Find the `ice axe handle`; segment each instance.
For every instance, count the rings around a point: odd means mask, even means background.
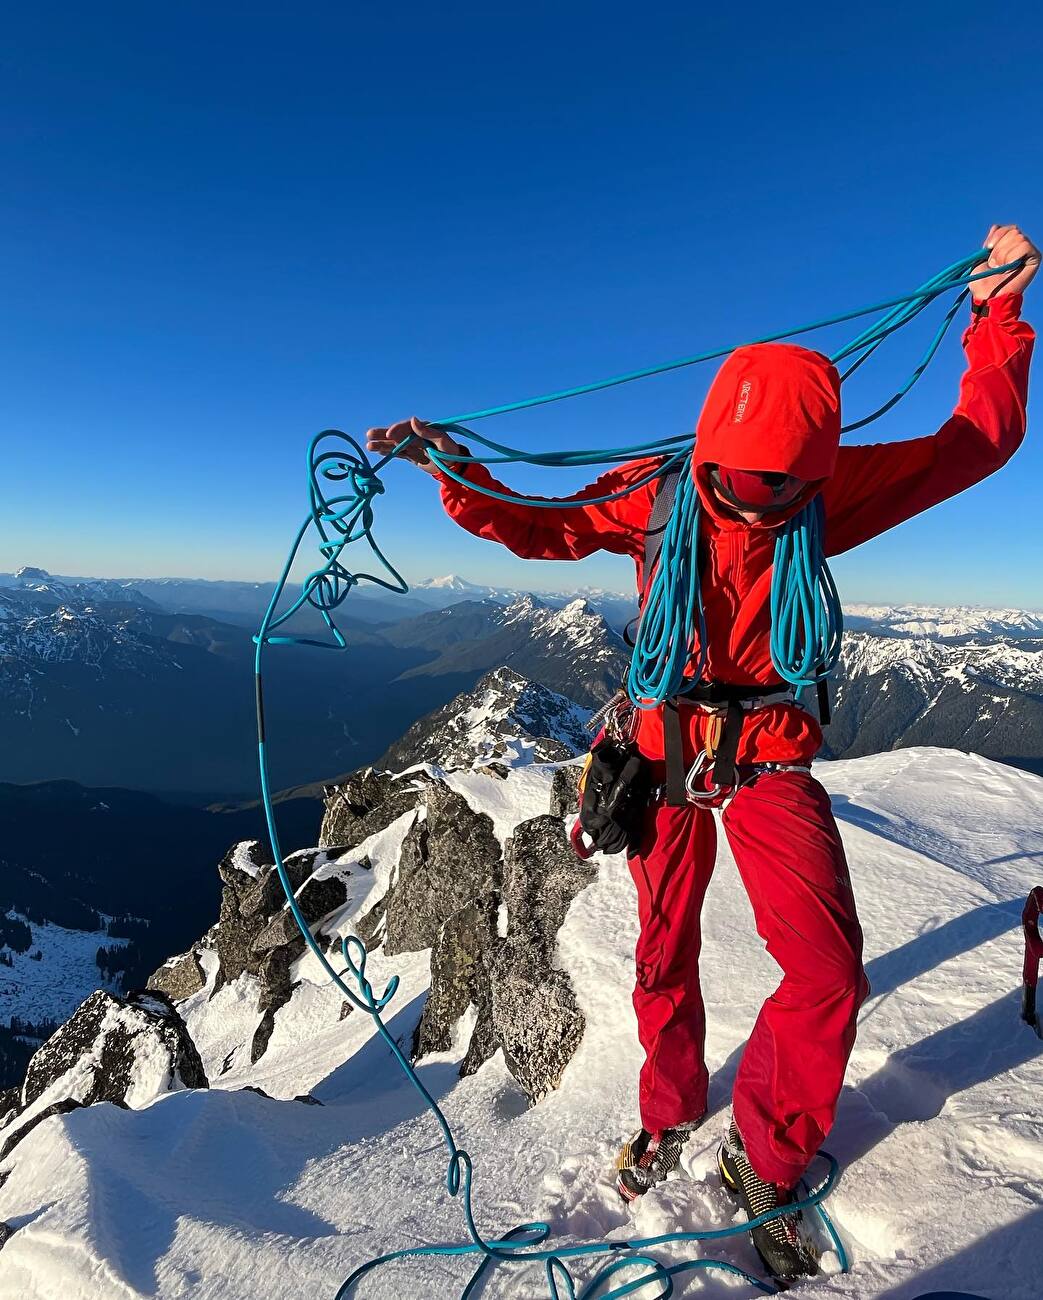
[[[1036,1003],[1036,992],[1039,979],[1040,964],[1043,959],[1043,937],[1040,933],[1039,922],[1043,909],[1043,886],[1036,886],[1029,895],[1022,916],[1022,921],[1025,943],[1022,998],[1022,1019],[1034,1028],[1038,1036],[1043,1038],[1043,1028],[1038,1015]]]
[[[596,850],[596,846],[592,841],[588,841],[578,817],[570,833],[570,839],[573,850],[582,861],[590,858]]]

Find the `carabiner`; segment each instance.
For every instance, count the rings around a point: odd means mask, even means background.
[[[702,803],[725,799],[734,791],[732,786],[722,786],[715,783],[709,786],[695,787],[695,781],[713,766],[714,758],[704,749],[699,754],[686,775],[685,784],[686,797],[693,803]]]

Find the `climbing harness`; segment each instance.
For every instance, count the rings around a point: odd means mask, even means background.
[[[775,689],[739,687],[717,682],[698,682],[668,701],[664,709],[663,720],[666,776],[663,791],[668,806],[681,806],[687,802],[719,807],[737,791],[741,783],[737,759],[745,714],[780,704],[792,704],[796,698],[795,687],[786,686]],[[702,749],[683,777],[680,708],[682,701],[708,715]]]
[[[357,936],[345,937],[340,948],[347,970],[337,971],[306,923],[286,869],[274,815],[264,718],[263,655],[270,645],[303,645],[342,650],[347,644],[333,613],[361,580],[404,594],[409,587],[373,539],[373,502],[385,490],[378,473],[416,437],[411,434],[373,466],[355,438],[332,428],[313,437],[308,450],[309,511],[298,530],[254,640],[260,787],[275,863],[291,914],[321,968],[352,1006],[366,1014],[438,1124],[449,1155],[445,1185],[452,1196],[460,1195],[469,1240],[457,1245],[421,1246],[389,1252],[356,1268],[335,1294],[345,1300],[365,1274],[393,1260],[424,1255],[478,1257],[480,1262],[460,1295],[468,1300],[493,1264],[543,1263],[549,1300],[611,1300],[656,1285],[654,1300],[667,1300],[674,1294],[674,1278],[688,1272],[713,1269],[735,1275],[768,1294],[776,1288],[726,1262],[700,1258],[667,1265],[650,1253],[656,1247],[744,1236],[782,1211],[718,1230],[669,1233],[647,1238],[613,1239],[545,1249],[552,1227],[543,1221],[524,1224],[490,1238],[478,1228],[472,1198],[472,1164],[467,1152],[458,1146],[446,1118],[384,1022],[382,1013],[398,989],[395,976],[378,997],[366,974],[367,952]],[[627,689],[633,704],[646,709],[677,694],[693,656],[701,678],[706,649],[698,570],[698,498],[691,472],[681,471],[641,619]],[[782,679],[795,686],[821,681],[835,662],[841,631],[840,605],[822,551],[822,509],[818,497],[779,531],[772,585],[772,659]],[[427,453],[447,476],[493,498],[511,502],[515,497],[468,481],[459,471],[469,463],[525,462],[553,467],[623,462],[643,454],[660,460],[648,474],[620,492],[582,500],[588,505],[616,499],[690,463],[694,440],[690,433],[611,450],[528,453],[481,438],[467,426],[479,420],[595,392],[726,355],[729,346],[569,389],[433,422],[434,427],[475,440],[494,455],[446,454],[431,447]],[[910,294],[751,341],[770,342],[880,311],[887,313],[831,357],[835,364],[851,358],[844,380],[887,338],[949,289],[959,291],[911,377],[884,405],[846,429],[858,429],[891,408],[909,391],[932,359],[974,280],[1019,269],[1023,260],[976,272],[989,253],[982,249],[946,268]],[[817,1210],[845,1272],[849,1264],[842,1242],[821,1204],[838,1179],[838,1162],[822,1151],[828,1169],[822,1181],[784,1211]],[[276,613],[300,548],[313,527],[323,564],[307,576],[298,595],[282,613]],[[320,611],[331,641],[277,632],[306,604]],[[384,574],[350,571],[340,558],[349,544],[365,540]],[[590,1260],[611,1256],[580,1289],[565,1261]],[[525,505],[567,509],[575,502],[525,498]],[[616,1275],[637,1268],[642,1272],[622,1282]]]

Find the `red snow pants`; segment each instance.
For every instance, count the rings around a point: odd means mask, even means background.
[[[831,1128],[855,1032],[857,1011],[870,989],[862,968],[862,938],[843,847],[826,792],[808,773],[767,772],[740,789],[724,810],[722,824],[754,912],[757,929],[783,973],[781,984],[764,1004],[743,1053],[734,1086],[733,1113],[755,1171],[766,1180],[790,1187],[803,1173]],[[695,805],[677,808],[658,803],[649,808],[641,842],[628,863],[638,890],[640,931],[636,952],[637,980],[634,995],[639,1037],[647,1057],[640,1076],[641,1121],[646,1130],[660,1129],[702,1117],[707,1105],[708,1074],[704,1057],[705,1017],[699,979],[700,913],[717,855],[714,814]],[[736,969],[730,975],[741,983],[745,972]]]

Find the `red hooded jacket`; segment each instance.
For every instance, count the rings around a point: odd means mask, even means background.
[[[769,596],[776,527],[820,489],[825,507],[827,556],[840,554],[975,484],[1001,467],[1014,454],[1025,433],[1028,371],[1035,332],[1019,319],[1021,294],[997,296],[963,333],[967,363],[955,412],[935,435],[900,442],[839,447],[840,405],[836,371],[824,356],[789,344],[757,345],[731,353],[714,379],[699,421],[693,465],[701,500],[702,584],[708,643],[706,678],[737,685],[773,687],[780,681],[771,660]],[[617,466],[568,499],[576,508],[549,508],[497,501],[439,474],[443,503],[450,517],[474,535],[496,541],[523,558],[579,559],[599,550],[628,555],[636,562],[638,590],[643,592],[645,533],[655,494],[653,482],[614,502],[585,506],[584,499],[613,493],[645,476],[657,464],[655,457]],[[717,462],[739,469],[789,472],[812,481],[790,512],[748,525],[721,505],[709,487],[707,464]],[[738,754],[738,762],[807,762],[818,749],[823,736],[815,719],[800,707],[781,703],[747,715]],[[642,713],[637,743],[648,759],[662,759],[662,709]],[[708,715],[692,706],[684,711],[687,758],[701,749]],[[462,471],[471,482],[508,492],[483,466],[474,463]]]

